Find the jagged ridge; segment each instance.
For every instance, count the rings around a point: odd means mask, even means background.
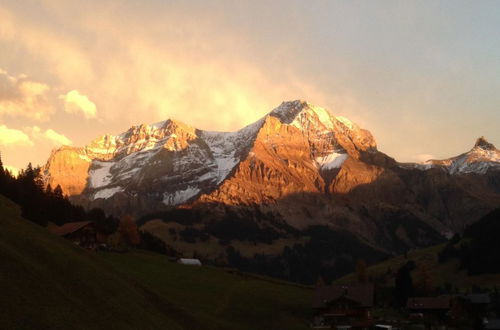
[[[213,190],[226,179],[237,164],[245,159],[258,134],[264,125],[277,118],[281,124],[297,128],[309,140],[311,156],[316,166],[327,170],[340,167],[349,153],[358,156],[360,150],[376,149],[375,141],[369,132],[362,130],[346,119],[332,116],[325,110],[302,101],[284,102],[284,103],[260,120],[236,132],[213,132],[198,130],[180,122],[169,120],[149,125],[138,125],[119,135],[104,135],[83,148],[64,147],[54,152],[44,168],[47,182],[62,185],[64,190],[73,195],[85,195],[91,200],[108,198],[120,192],[125,192],[133,196],[139,193],[141,186],[148,185],[149,190],[155,186],[164,186],[156,194],[162,194],[162,201],[168,205],[176,205],[182,203],[199,194]],[[73,173],[69,179],[65,177],[65,170],[69,165],[80,174]]]
[[[151,125],[138,125],[117,136],[106,135],[81,148],[64,147],[53,152],[44,169],[46,181],[53,185],[60,183],[74,201],[88,208],[101,207],[109,213],[141,215],[177,206],[205,209],[220,218],[228,211],[240,210],[258,222],[260,213],[272,213],[274,220],[299,229],[316,224],[325,225],[355,233],[375,246],[391,250],[432,243],[428,237],[436,237],[434,230],[446,236],[463,229],[464,225],[480,217],[500,203],[500,171],[495,171],[498,167],[498,150],[482,138],[470,152],[445,161],[432,161],[426,164],[401,164],[379,151],[371,133],[345,118],[334,116],[324,109],[298,100],[284,103],[256,122],[236,132],[211,132],[199,130],[171,119]]]

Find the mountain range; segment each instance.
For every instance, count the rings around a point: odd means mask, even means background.
[[[471,150],[459,156],[444,160],[430,160],[424,163],[400,163],[379,150],[372,134],[346,118],[333,115],[325,109],[298,100],[283,103],[258,121],[235,132],[215,132],[200,130],[174,120],[168,120],[150,125],[137,125],[118,135],[103,135],[82,148],[65,146],[53,151],[42,170],[45,181],[53,186],[59,184],[72,201],[87,208],[99,207],[113,215],[131,214],[138,217],[175,208],[198,210],[202,216],[201,222],[212,222],[229,214],[243,216],[262,228],[269,227],[278,231],[305,230],[311,226],[322,226],[351,233],[370,246],[391,253],[404,251],[409,248],[430,245],[463,230],[466,226],[500,205],[500,151],[480,137]]]

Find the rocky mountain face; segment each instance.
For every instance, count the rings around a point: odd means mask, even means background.
[[[482,137],[470,152],[445,160],[432,160],[424,164],[401,164],[379,151],[371,133],[345,118],[332,115],[326,110],[303,101],[294,101],[283,103],[260,120],[236,132],[212,132],[199,130],[173,120],[147,125],[135,126],[118,136],[104,135],[83,148],[63,147],[53,152],[43,170],[45,180],[53,186],[59,184],[72,200],[88,208],[99,207],[118,216],[127,213],[139,216],[149,213],[167,210],[175,206],[199,210],[213,221],[229,214],[243,214],[262,227],[303,229],[317,225],[352,233],[366,244],[387,252],[400,251],[437,242],[444,236],[461,231],[464,227],[500,205],[500,152]]]
[[[486,174],[490,168],[496,169],[500,169],[500,150],[496,149],[494,145],[488,142],[484,137],[477,138],[477,140],[473,148],[468,152],[452,158],[444,160],[429,160],[423,165],[425,169],[433,167],[439,167],[452,174],[469,173]]]

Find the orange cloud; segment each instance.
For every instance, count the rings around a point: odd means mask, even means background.
[[[15,129],[11,129],[4,125],[0,125],[0,146],[10,147],[23,146],[32,146],[35,144],[31,140],[29,136],[22,131]]]
[[[28,127],[24,130],[31,136],[31,140],[37,142],[38,147],[40,147],[40,143],[45,144],[49,144],[53,147],[57,147],[63,145],[71,145],[72,141],[63,134],[57,132],[52,129],[48,129],[43,132],[37,125],[32,127]]]
[[[50,87],[42,83],[29,80],[26,75],[21,75],[17,77],[12,76],[0,68],[0,115],[20,116],[38,120],[46,120],[54,113],[55,109],[50,103],[49,96]]]
[[[64,110],[69,113],[76,114],[82,114],[86,119],[95,118],[97,112],[96,105],[91,101],[90,101],[88,97],[80,93],[76,90],[72,90],[66,94],[58,97],[64,101]]]
[[[107,133],[114,133],[140,122],[149,123],[170,118],[177,119],[202,129],[217,130],[235,130],[258,119],[285,100],[304,99],[327,108],[338,114],[343,114],[359,122],[358,118],[348,116],[362,107],[351,95],[326,93],[324,87],[300,74],[289,62],[279,62],[280,70],[274,70],[270,63],[265,64],[248,54],[248,41],[245,36],[220,26],[200,11],[188,20],[174,12],[167,12],[160,17],[150,17],[147,22],[135,20],[135,15],[124,24],[122,6],[110,9],[113,5],[88,2],[80,7],[78,16],[67,17],[74,3],[62,1],[43,2],[49,16],[67,28],[58,30],[55,25],[36,23],[24,18],[22,13],[0,8],[0,44],[11,44],[20,50],[27,68],[37,62],[36,73],[51,82],[52,92],[67,93],[52,101],[54,107],[89,118],[99,117],[100,121],[77,123],[83,127],[71,127],[74,123],[57,126],[76,130],[80,136],[90,139],[104,132],[103,123],[110,123]],[[56,113],[52,120],[73,120]],[[48,146],[41,157],[38,162],[44,162],[48,155]],[[79,92],[92,90],[91,99]],[[286,47],[281,48],[273,54],[286,53]]]
[[[95,102],[99,104],[99,116],[106,120],[122,120],[124,127],[141,122],[151,122],[168,118],[174,118],[201,128],[220,130],[232,130],[254,121],[284,100],[302,98],[317,104],[328,105],[333,97],[328,98],[315,85],[300,78],[291,71],[276,77],[257,64],[244,59],[244,54],[226,54],[223,50],[227,44],[244,49],[245,40],[230,31],[221,34],[213,23],[201,17],[197,20],[186,21],[172,13],[169,17],[155,22],[160,30],[168,31],[163,36],[161,43],[142,29],[138,29],[138,21],[125,25],[116,17],[115,12],[104,9],[97,15],[91,11],[82,11],[80,16],[67,24],[73,24],[76,31],[94,36],[92,43],[85,39],[71,38],[52,30],[31,24],[22,20],[13,13],[0,10],[0,31],[4,30],[0,37],[20,44],[34,57],[46,62],[51,74],[56,76],[62,86],[76,89],[64,96],[65,110],[71,113],[80,113],[89,118],[95,117]],[[93,101],[87,100],[77,90],[93,90]],[[48,5],[47,10],[58,12],[57,6]],[[188,31],[189,37],[174,31]],[[218,35],[218,38],[206,39],[207,35]]]
[[[71,145],[72,141],[64,135],[57,132],[51,129],[47,129],[44,133],[44,137],[48,140],[54,145],[56,146],[65,145]]]

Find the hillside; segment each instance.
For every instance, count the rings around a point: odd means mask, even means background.
[[[417,268],[412,272],[413,282],[417,283],[419,279],[419,268],[425,265],[429,273],[429,277],[432,281],[432,288],[445,288],[451,284],[453,287],[462,291],[470,290],[475,287],[491,288],[500,285],[500,274],[496,273],[486,273],[478,275],[470,275],[467,270],[460,267],[461,262],[456,256],[440,262],[439,255],[447,245],[441,244],[429,248],[419,249],[408,252],[406,256],[403,255],[392,258],[371,266],[366,269],[367,276],[383,286],[394,287],[395,272],[410,260],[415,261]],[[336,280],[337,283],[347,283],[356,280],[357,275],[353,273]]]
[[[0,195],[0,260],[3,268],[0,274],[0,329],[215,329],[307,329],[312,290],[283,282],[241,274],[231,274],[219,269],[209,267],[193,268],[168,262],[165,257],[139,251],[125,254],[103,253],[94,253],[83,250],[60,238],[52,235],[43,228],[21,218],[19,207]]]

